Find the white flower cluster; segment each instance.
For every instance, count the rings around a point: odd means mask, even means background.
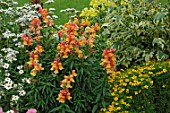
[[[54,3],[54,0],[49,0],[45,2],[47,4]]]
[[[24,96],[26,93],[24,89],[23,91],[23,84],[19,83],[18,84],[14,84],[14,83],[11,79],[10,77],[6,77],[3,82],[0,82],[0,86],[7,90],[9,90],[13,88],[17,90],[18,94],[19,95],[12,95],[11,100],[12,103],[11,104],[17,103],[17,102],[19,98],[19,96]],[[3,95],[4,97],[4,93],[2,89],[0,92],[0,99],[1,99]],[[29,82],[30,84],[30,81]]]
[[[3,38],[5,38],[9,39],[11,37],[15,37],[16,35],[17,34],[13,33],[7,29],[6,30],[3,34],[2,32]]]
[[[6,77],[2,85],[6,90],[9,90],[13,88],[13,81],[10,79],[12,78]]]
[[[27,83],[30,84],[31,82],[31,78],[23,78],[22,81],[23,83]]]
[[[36,17],[40,17],[41,16],[36,9],[41,6],[38,4],[31,5],[25,4],[25,5],[21,7],[17,7],[16,10],[16,15],[19,17],[14,21],[17,23],[22,26],[26,26],[30,25],[30,23],[32,19],[32,18]]]
[[[22,69],[23,67],[24,66],[20,65],[16,68],[20,71],[19,72],[20,75],[24,73],[24,70]]]
[[[60,10],[61,13],[66,13],[68,15],[72,14],[73,15],[69,17],[71,18],[73,18],[77,17],[77,16],[80,11],[75,10],[77,9],[71,8],[66,8],[68,9]]]
[[[16,54],[18,54],[19,52],[15,50],[13,50],[12,48],[4,48],[0,50],[7,54],[6,55],[4,55],[4,57],[6,61],[12,63],[13,61],[16,61],[18,59],[16,58]],[[5,66],[6,68],[7,66]],[[9,69],[7,68],[7,69]],[[7,65],[7,64],[6,65]],[[9,65],[8,65],[9,66]],[[4,67],[4,66],[3,67]]]

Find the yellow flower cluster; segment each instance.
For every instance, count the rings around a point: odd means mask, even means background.
[[[124,7],[128,6],[126,7],[131,8],[132,6],[132,5],[128,3],[132,1],[126,0],[113,0],[115,1],[111,0],[91,0],[90,4],[90,8],[88,9],[89,8],[84,8],[81,13],[80,16],[83,17],[84,17],[88,20],[90,20],[90,19],[95,17],[96,16],[101,12],[99,11],[103,11],[108,10],[106,9],[110,6],[116,7],[120,5],[124,6]]]
[[[84,17],[88,20],[91,18],[95,17],[95,15],[96,17],[99,12],[99,5],[102,11],[106,10],[106,7],[113,5],[113,2],[110,0],[91,0],[90,5],[91,6],[88,10],[88,8],[84,8],[81,13],[80,16],[83,17]]]
[[[117,112],[122,113],[126,113],[130,112],[128,110],[134,102],[133,98],[137,95],[141,93],[143,95],[148,96],[148,93],[145,92],[152,91],[149,89],[151,89],[154,83],[153,81],[153,77],[158,77],[158,75],[162,75],[165,73],[170,72],[170,70],[168,70],[170,67],[170,61],[168,62],[148,62],[141,66],[135,66],[132,68],[126,70],[126,71],[122,69],[121,71],[114,72],[108,77],[108,81],[110,85],[110,90],[112,97],[113,95],[113,100],[111,104],[106,108],[102,108],[100,113],[104,112],[105,113],[113,113]],[[161,87],[165,87],[167,85],[164,85]]]

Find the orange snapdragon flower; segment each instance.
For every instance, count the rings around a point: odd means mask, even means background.
[[[35,36],[34,39],[39,42],[41,40],[42,36],[38,35],[39,36]]]
[[[60,61],[59,57],[58,59],[55,58],[53,63],[50,65],[52,65],[51,70],[54,70],[54,73],[59,73],[59,69],[60,70],[64,69],[61,62],[58,61]]]
[[[78,45],[77,44],[77,40],[74,35],[70,34],[69,33],[66,37],[66,41],[69,45],[74,46]]]
[[[68,53],[71,53],[73,47],[72,46],[68,44],[63,41],[62,42],[58,44],[57,49],[59,52],[59,56],[64,58],[68,58]]]
[[[69,22],[64,24],[65,29],[66,28],[65,30],[66,34],[69,34],[67,35],[72,34],[76,36],[78,35],[77,31],[78,29],[78,25],[76,23],[69,21]]]
[[[42,46],[41,45],[37,45],[37,47],[35,47],[34,53],[36,54],[40,54],[44,51]]]
[[[38,72],[42,70],[44,70],[44,67],[43,69],[42,64],[39,64],[35,63],[34,67],[31,72],[30,74],[33,76],[35,76],[37,73]]]
[[[82,29],[83,28],[87,26],[90,26],[90,22],[88,21],[82,20],[80,25]]]
[[[41,24],[41,22],[39,18],[32,18],[32,23],[29,27],[30,30],[34,31],[34,33],[37,33],[35,34],[40,35],[40,30],[42,29]]]
[[[27,62],[29,68],[33,68],[30,73],[32,76],[35,76],[37,73],[38,72],[42,70],[44,70],[44,67],[43,69],[42,64],[37,63],[39,62],[39,58],[38,60],[39,56],[39,54],[40,54],[44,51],[42,47],[43,46],[37,45],[37,48],[36,46],[34,51],[29,53],[30,55],[30,60],[31,61]]]
[[[64,89],[60,90],[60,94],[59,92],[57,100],[62,103],[63,103],[67,100],[70,100],[72,98],[70,93],[68,89],[68,88],[72,88],[71,83],[76,81],[74,81],[74,77],[78,76],[77,75],[75,72],[75,70],[72,70],[72,74],[68,76],[65,75],[64,78],[60,83],[61,85],[60,86]]]
[[[58,95],[58,96],[57,100],[62,103],[63,103],[67,100],[69,100],[73,97],[69,96],[71,95],[68,88],[67,88],[60,90],[60,93]]]
[[[77,43],[79,46],[83,46],[83,45],[87,44],[87,41],[85,37],[83,37],[77,41]]]
[[[48,12],[47,9],[43,9],[42,7],[39,8],[39,12],[42,16],[42,18],[44,22],[47,26],[52,26],[54,24],[52,19],[51,21],[47,16],[48,16]]]
[[[78,55],[78,56],[80,59],[83,58],[83,53],[80,49],[76,47],[75,50],[75,51]]]
[[[47,17],[48,15],[47,9],[43,9],[42,7],[39,7],[39,13],[41,14],[43,19]]]
[[[28,36],[25,34],[23,34],[21,40],[23,40],[23,44],[28,46],[32,45],[32,39],[31,35],[28,35]]]
[[[107,72],[109,74],[113,72],[115,67],[115,58],[113,52],[114,54],[114,50],[112,49],[110,49],[109,51],[107,47],[103,52],[102,56],[105,58],[101,59],[102,63],[100,64],[102,65],[106,68],[105,69]]]

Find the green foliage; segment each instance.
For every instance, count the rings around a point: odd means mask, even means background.
[[[109,45],[116,49],[117,64],[118,68],[128,67],[131,65],[135,64],[139,64],[143,62],[155,59],[158,60],[164,60],[168,58],[170,53],[170,38],[169,40],[170,34],[169,36],[170,28],[170,23],[169,25],[170,16],[168,7],[160,5],[159,3],[148,0],[139,0],[127,1],[121,0],[123,1],[116,1],[114,2],[118,5],[114,7],[110,7],[109,12],[108,10],[107,15],[105,18],[105,22],[103,25],[103,37],[105,37],[109,41],[108,45]]]

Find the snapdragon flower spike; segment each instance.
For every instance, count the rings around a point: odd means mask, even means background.
[[[70,79],[65,79],[60,82],[61,83],[60,87],[65,88],[72,88],[71,83],[72,82],[68,80]]]
[[[64,78],[65,79],[60,82],[61,85],[59,85],[63,88],[72,88],[71,83],[74,82],[75,82],[74,79],[75,76],[71,74],[70,76],[66,76],[65,74]]]
[[[77,75],[75,72],[75,70],[72,70],[72,74],[68,76],[65,75],[64,78],[64,80],[60,81],[60,82],[61,85],[59,85],[63,88],[72,88],[71,83],[76,81],[74,81],[74,77],[78,76]]]
[[[30,60],[28,63],[27,61],[28,67],[33,68],[31,72],[29,73],[33,76],[36,76],[37,72],[42,71],[40,70],[44,70],[44,67],[43,69],[42,64],[37,63],[39,62],[39,58],[38,60],[39,56],[39,54],[40,54],[44,51],[42,46],[40,45],[38,45],[36,46],[34,51],[29,53],[30,55]]]
[[[21,40],[23,40],[23,44],[28,46],[32,45],[32,39],[31,35],[28,35],[28,36],[25,34],[23,34]]]
[[[114,71],[115,65],[115,58],[113,52],[114,54],[114,49],[107,50],[109,49],[107,47],[103,52],[102,56],[105,58],[101,59],[102,63],[100,64],[104,66],[107,73],[110,74]]]
[[[43,9],[42,7],[39,8],[39,12],[42,16],[42,20],[43,18],[44,24],[45,22],[47,26],[52,26],[54,24],[53,21],[54,20],[51,20],[47,17],[48,15],[47,9]]]
[[[75,51],[78,55],[78,56],[80,59],[83,58],[83,54],[82,50],[81,50],[77,47],[76,46]]]
[[[72,46],[76,46],[77,44],[77,38],[76,40],[75,35],[71,34],[68,34],[66,37],[66,43]]]
[[[100,30],[100,28],[98,24],[99,23],[95,23],[95,25],[90,27],[88,26],[86,27],[84,32],[81,34],[85,37],[87,37],[87,44],[91,46],[89,47],[93,47],[94,45],[94,38],[96,35],[96,31]]]
[[[34,53],[36,54],[40,54],[44,51],[42,46],[41,45],[37,45],[35,48]]]
[[[85,37],[80,38],[82,39],[77,40],[77,44],[78,46],[82,46],[88,43],[87,42],[87,41]]]
[[[42,64],[35,63],[34,67],[31,72],[30,74],[33,76],[36,76],[37,72],[42,71],[40,70],[44,70],[44,67],[43,69]]]
[[[68,44],[63,41],[62,42],[58,44],[57,49],[59,53],[59,56],[64,58],[68,58],[68,53],[71,53],[73,47],[72,46]]]
[[[32,30],[37,27],[40,27],[41,29],[41,20],[38,18],[32,18],[32,22],[30,26],[29,25],[30,30]]]
[[[30,52],[30,61],[28,63],[27,61],[28,67],[32,68],[30,67],[34,67],[35,63],[38,63],[40,61],[38,60],[39,56],[38,55],[33,53],[34,52]]]
[[[32,18],[32,23],[29,27],[29,29],[33,31],[35,34],[40,35],[40,30],[42,29],[41,24],[41,22],[39,18]]]
[[[64,69],[61,62],[58,61],[60,61],[59,57],[58,59],[55,58],[53,63],[50,65],[52,65],[51,70],[54,70],[54,73],[59,73],[59,70],[63,70]]]
[[[68,35],[71,34],[75,36],[78,36],[78,33],[77,32],[79,28],[77,24],[77,21],[71,22],[70,20],[69,22],[64,24],[65,29],[65,33]]]
[[[90,22],[88,21],[82,20],[80,26],[82,28],[87,27],[85,26],[90,26]]]
[[[77,73],[75,73],[75,70],[72,70],[72,72],[71,76],[76,77],[77,75]]]
[[[68,76],[65,75],[64,78],[64,80],[60,81],[61,86],[60,84],[60,86],[64,89],[60,90],[60,94],[59,92],[57,100],[62,103],[63,103],[67,100],[69,100],[73,97],[69,96],[71,95],[69,92],[68,88],[72,88],[71,83],[76,81],[74,81],[74,77],[78,76],[77,75],[75,72],[75,70],[72,70],[72,74]]]
[[[65,89],[60,90],[60,94],[59,92],[57,100],[62,103],[65,103],[66,100],[69,100],[73,97],[69,96],[71,95],[68,88],[63,88]]]
[[[34,37],[35,40],[39,42],[41,40],[42,36],[38,35]]]
[[[39,13],[41,14],[43,19],[47,18],[48,14],[47,9],[43,9],[42,7],[39,7]]]

